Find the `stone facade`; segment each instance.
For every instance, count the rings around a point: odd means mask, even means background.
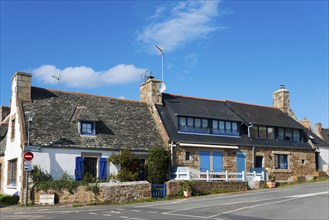
[[[12,84],[13,82],[12,90],[13,88],[12,94],[16,94],[18,99],[19,99],[22,101],[31,101],[31,81],[32,75],[27,73],[20,72],[16,72],[14,76],[12,78]]]
[[[276,176],[276,180],[280,181],[289,182],[293,181],[293,176],[304,176],[307,178],[313,176],[315,171],[315,155],[314,150],[296,150],[288,149],[290,150],[277,148],[274,149],[262,148],[256,147],[256,156],[263,156],[263,162],[262,166],[266,168],[268,173],[270,173]],[[288,155],[288,169],[275,169],[275,154],[284,154]]]
[[[137,200],[141,200],[151,198],[151,184],[145,181],[140,181],[136,182],[114,183],[101,183],[98,185],[100,189],[99,195],[95,195],[93,192],[87,190],[86,186],[80,186],[74,194],[69,193],[66,189],[58,193],[56,193],[57,197],[57,203],[88,203],[95,202],[118,203],[122,203]],[[39,194],[54,193],[50,190],[46,192],[43,191],[35,192],[35,198],[34,203],[39,204]]]
[[[244,190],[244,191],[248,190],[248,183],[246,182],[234,182],[214,181],[209,182],[205,181],[193,181],[193,186],[194,190],[204,192],[214,191],[218,190],[229,191],[231,192],[236,191],[240,191]],[[175,195],[179,193],[181,189],[181,183],[184,181],[178,180],[171,180],[166,183],[167,191],[167,195]]]
[[[162,105],[162,97],[160,93],[159,94],[158,86],[162,81],[160,80],[148,79],[146,82],[140,85],[140,100],[146,102]]]
[[[314,150],[307,150],[275,148],[261,147],[256,147],[255,156],[263,156],[263,162],[262,167],[266,168],[267,172],[274,175],[278,181],[293,181],[292,178],[294,176],[303,176],[310,177],[314,175],[315,167],[315,155]],[[200,169],[200,148],[187,148],[177,147],[173,149],[175,153],[174,164],[177,166],[186,166],[198,170]],[[222,149],[208,149],[206,148],[202,151],[210,151],[210,167],[212,167],[212,152],[217,151],[223,152],[223,171],[236,172],[236,150]],[[288,155],[288,169],[275,169],[275,163],[274,159],[276,154],[284,154]],[[246,153],[246,171],[249,172],[252,167],[252,147],[240,147],[240,151]],[[190,152],[191,159],[187,161],[185,158],[185,154],[187,151]]]
[[[163,81],[151,79],[148,79],[146,82],[140,85],[140,100],[147,103],[149,108],[158,130],[161,136],[162,140],[165,144],[169,143],[169,136],[164,126],[160,116],[157,110],[155,105],[162,105],[162,94],[160,94],[158,90],[158,85]]]
[[[223,152],[223,170],[230,172],[236,172],[236,150],[230,149],[221,149],[205,148],[199,149],[201,148],[175,147],[174,150],[174,164],[177,166],[185,166],[193,168],[197,170],[201,169],[200,168],[200,151],[209,151],[210,153],[210,167],[214,167],[211,165],[213,164],[212,159],[213,152]],[[247,148],[242,148],[242,150],[241,151],[246,153],[246,161],[247,171],[252,165],[251,150]],[[190,152],[190,160],[186,160],[185,156],[186,152]]]

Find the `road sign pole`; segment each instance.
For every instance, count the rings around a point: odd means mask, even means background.
[[[29,173],[30,172],[26,171],[26,189],[25,202],[25,206],[29,205],[28,204],[28,183]]]

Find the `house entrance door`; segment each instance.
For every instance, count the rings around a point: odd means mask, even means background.
[[[84,160],[84,174],[88,174],[87,173],[93,177],[97,177],[97,158],[87,157],[85,157]]]

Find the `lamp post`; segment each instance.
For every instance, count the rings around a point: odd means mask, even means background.
[[[33,112],[30,112],[28,120],[28,145],[30,145],[30,132],[32,125],[33,118],[32,113]],[[26,187],[25,192],[26,190],[25,202],[25,206],[29,205],[28,204],[28,183],[29,173],[30,172],[26,171],[26,182],[25,180]]]

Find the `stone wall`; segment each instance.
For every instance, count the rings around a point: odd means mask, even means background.
[[[87,186],[79,186],[77,190],[74,194],[70,194],[66,189],[61,192],[56,193],[57,202],[62,203],[87,203],[96,202],[116,203],[120,203],[151,198],[151,184],[146,181],[138,181],[136,182],[109,183],[102,183],[98,184],[100,191],[98,195],[96,195],[92,192],[87,190]],[[48,192],[40,191],[35,193],[34,203],[39,204],[39,194],[53,193],[52,189],[47,191]]]
[[[230,181],[232,182],[218,181],[213,181],[209,182],[200,180],[192,182],[194,190],[203,192],[218,191],[228,191],[228,192],[248,190],[248,183],[246,182],[236,182]],[[175,195],[179,193],[181,189],[182,180],[171,180],[166,183],[167,189],[167,195]]]
[[[294,176],[305,176],[307,179],[314,175],[315,169],[315,154],[314,150],[285,149],[283,148],[256,147],[255,156],[263,156],[263,160],[262,167],[266,168],[267,172],[274,175],[278,181],[293,181],[292,178]],[[185,166],[193,168],[199,171],[200,167],[200,148],[176,147],[174,149],[174,162],[175,166]],[[223,152],[223,171],[236,172],[236,150],[224,149],[212,149],[202,148],[203,151],[210,151],[210,168],[212,168],[212,151],[219,151]],[[288,169],[275,169],[275,154],[288,154]],[[240,151],[246,153],[246,171],[250,172],[252,165],[252,147],[240,147]],[[190,152],[191,160],[185,160],[185,155],[187,151]]]
[[[263,165],[267,170],[267,172],[272,174],[275,176],[277,181],[286,181],[290,182],[293,181],[293,176],[303,176],[307,179],[314,175],[315,169],[315,154],[314,150],[301,150],[295,149],[293,150],[289,149],[275,148],[273,149],[256,147],[256,156],[263,156]],[[288,155],[288,169],[275,169],[275,154],[284,154]]]

